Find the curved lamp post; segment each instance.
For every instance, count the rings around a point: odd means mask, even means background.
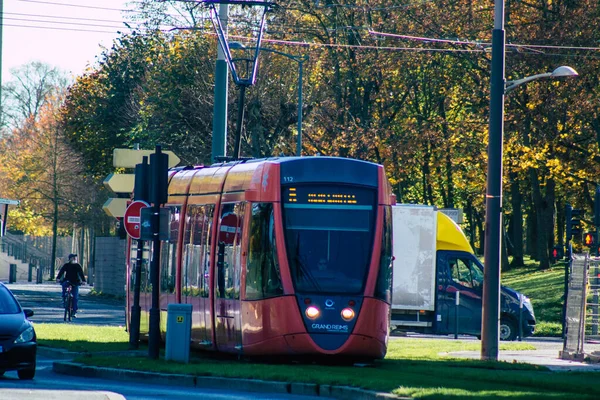
[[[505,42],[504,19],[504,0],[495,0],[494,19],[494,28],[492,32],[492,53],[490,91],[489,136],[488,151],[487,184],[485,201],[484,276],[482,302],[483,303],[481,340],[481,359],[498,361],[499,348],[500,290],[501,231],[502,223],[502,173],[504,113],[504,95],[520,85],[541,78],[572,76],[577,76],[576,71],[569,67],[560,67],[551,73],[537,75],[506,83],[505,78]]]
[[[297,144],[296,155],[301,157],[302,145],[302,115],[303,101],[302,92],[303,70],[303,63],[309,59],[309,55],[296,56],[273,49],[260,47],[259,50],[262,51],[274,53],[290,59],[298,63],[298,99],[297,136]],[[242,43],[238,42],[230,42],[229,45],[230,49],[237,49],[242,50],[247,48]]]
[[[521,85],[535,80],[546,78],[574,77],[579,75],[576,70],[571,67],[567,66],[560,66],[550,73],[543,73],[512,81],[507,81],[505,87],[504,94],[508,94],[512,90]]]

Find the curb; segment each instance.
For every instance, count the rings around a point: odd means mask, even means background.
[[[37,354],[42,356],[49,357],[56,359],[71,360],[82,355],[81,353],[77,352],[71,352],[61,349],[54,348],[50,347],[40,346],[38,343],[37,348]]]
[[[243,392],[260,392],[324,397],[345,400],[405,399],[409,398],[396,396],[391,394],[364,390],[355,387],[324,385],[309,383],[296,383],[219,377],[186,375],[182,374],[169,374],[102,367],[94,367],[67,361],[55,361],[53,365],[53,372],[66,375],[71,375],[90,378],[99,378],[113,380],[145,383],[152,382],[157,384],[212,389],[234,388]]]

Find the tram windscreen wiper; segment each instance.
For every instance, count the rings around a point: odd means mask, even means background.
[[[314,289],[320,292],[321,289],[317,281],[312,274],[311,270],[301,262],[300,257],[300,235],[298,235],[296,245],[296,250],[294,258],[295,258],[296,265],[305,277],[302,281],[308,281],[313,285]]]

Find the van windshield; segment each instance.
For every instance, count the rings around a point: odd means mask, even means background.
[[[366,188],[349,186],[313,185],[299,185],[292,187],[285,187],[283,193],[283,216],[286,247],[291,274],[297,293],[341,293],[356,294],[362,291],[368,270],[373,242],[373,234],[375,215],[375,190]]]

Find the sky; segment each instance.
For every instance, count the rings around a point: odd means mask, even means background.
[[[10,70],[33,61],[39,61],[60,69],[69,76],[81,75],[88,64],[94,64],[97,56],[101,54],[103,45],[109,49],[119,30],[128,31],[124,26],[125,14],[129,0],[3,0],[2,58],[2,81],[5,82],[11,79]]]

